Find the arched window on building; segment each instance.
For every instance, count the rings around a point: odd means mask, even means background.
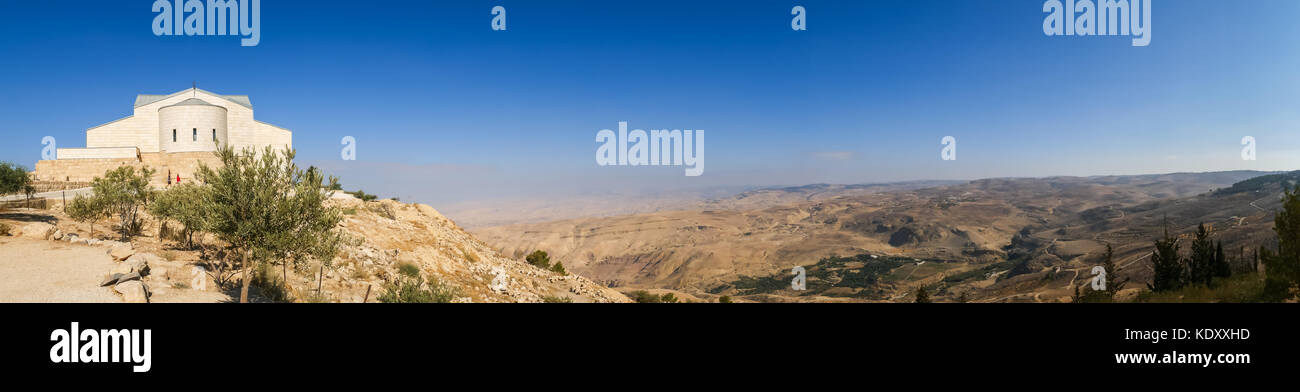
[[[197,128],[193,128],[192,131],[192,140],[193,142],[197,142]]]
[[[212,129],[212,139],[215,143],[216,142],[218,141],[215,129]]]

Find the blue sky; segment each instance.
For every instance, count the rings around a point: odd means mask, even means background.
[[[293,130],[299,160],[339,173],[345,186],[432,203],[494,198],[661,191],[727,186],[873,182],[918,179],[967,179],[1002,176],[1092,175],[1245,169],[1300,170],[1300,16],[1300,2],[1288,0],[1233,1],[1155,0],[1151,46],[1132,47],[1128,37],[1046,37],[1042,32],[1043,0],[931,1],[386,1],[261,2],[261,44],[242,48],[235,37],[155,37],[150,30],[152,0],[102,2],[10,1],[0,6],[0,158],[31,167],[40,156],[42,135],[56,136],[60,147],[84,147],[84,129],[129,115],[135,94],[172,93],[195,82],[210,92],[251,95],[258,119]],[[701,177],[684,177],[682,167],[598,167],[595,162],[595,133],[623,121],[642,129],[706,129],[706,171]],[[1241,161],[1239,140],[1246,134],[1258,138],[1259,161]],[[958,139],[958,161],[940,161],[940,139],[948,134]],[[790,30],[791,6],[807,7],[808,31]],[[358,161],[340,160],[341,137],[357,137]],[[493,5],[507,7],[507,32],[490,30]]]

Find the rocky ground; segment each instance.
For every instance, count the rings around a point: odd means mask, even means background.
[[[340,227],[352,239],[330,263],[314,262],[294,268],[273,267],[269,277],[278,281],[283,273],[289,274],[288,299],[297,302],[377,302],[385,282],[396,279],[398,266],[405,263],[416,265],[425,279],[434,279],[456,290],[453,302],[543,302],[548,299],[578,302],[631,302],[624,295],[580,276],[549,271],[499,254],[427,205],[399,203],[391,200],[366,202],[348,197],[338,197],[328,202],[345,213]],[[93,236],[90,225],[73,221],[63,214],[57,202],[49,210],[13,209],[0,212],[0,223],[9,226],[8,234],[0,234],[0,302],[227,302],[238,299],[238,275],[234,272],[222,273],[222,242],[211,236],[198,236],[203,248],[189,248],[176,241],[160,239],[161,222],[146,218],[144,233],[128,242],[115,241],[116,234],[107,230],[116,222],[97,222]],[[252,292],[253,301],[267,301],[281,297],[255,288]]]

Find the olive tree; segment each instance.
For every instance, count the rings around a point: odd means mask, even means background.
[[[260,152],[247,148],[237,153],[230,146],[215,152],[223,166],[215,169],[201,164],[196,177],[208,187],[207,196],[209,212],[207,230],[227,242],[239,253],[242,272],[240,302],[248,303],[248,292],[256,266],[263,263],[284,265],[301,263],[311,257],[328,266],[336,254],[344,235],[335,228],[343,218],[339,208],[325,206],[324,202],[333,195],[330,186],[338,181],[330,176],[328,184],[323,184],[325,178],[319,169],[300,170],[293,162],[295,151],[287,149],[281,152],[268,147]]]
[[[172,220],[183,226],[182,234],[188,247],[193,248],[194,243],[193,237],[195,233],[206,231],[209,225],[210,217],[208,198],[209,186],[197,184],[191,182],[174,186],[164,192],[160,192],[148,207],[149,212],[157,218]]]
[[[26,168],[9,162],[0,162],[0,196],[12,194],[24,193],[29,196],[33,193],[34,189],[31,185],[31,180],[27,173]]]
[[[116,169],[106,172],[104,177],[97,177],[93,179],[91,185],[96,205],[104,209],[110,214],[117,215],[120,221],[120,232],[123,241],[128,241],[131,236],[139,233],[141,226],[139,218],[141,207],[149,201],[154,192],[148,183],[155,170],[145,167],[137,169],[129,166],[123,166]]]
[[[78,195],[67,205],[66,212],[70,218],[76,221],[90,224],[90,234],[92,239],[94,234],[94,226],[95,222],[109,216],[108,211],[101,204],[97,198]]]

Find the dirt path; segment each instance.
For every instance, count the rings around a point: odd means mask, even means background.
[[[98,283],[104,278],[105,274],[114,264],[104,248],[55,242],[7,237],[0,237],[0,302],[64,302],[95,303],[104,302],[121,303],[121,298],[108,287],[98,287]]]

